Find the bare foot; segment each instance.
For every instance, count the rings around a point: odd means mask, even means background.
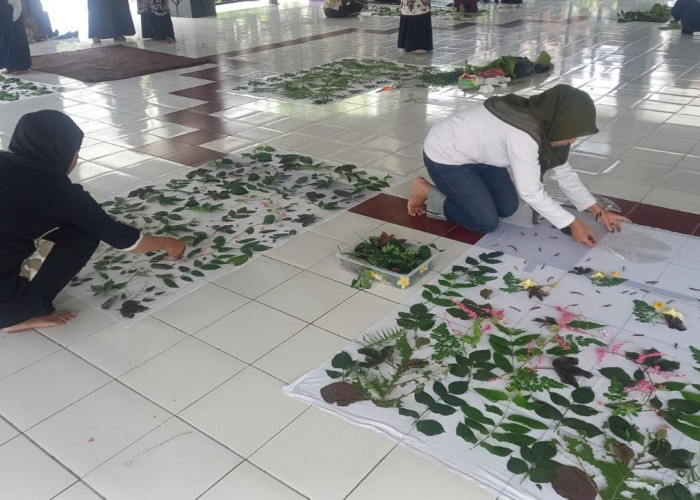
[[[165,39],[166,43],[170,44],[175,42],[175,39],[170,37],[168,37]]]
[[[28,73],[29,70],[16,70],[12,71],[8,71],[7,74],[10,75],[18,76],[21,75]]]
[[[417,49],[410,52],[413,54],[427,54],[428,51],[423,49]]]
[[[114,42],[119,42],[126,41],[126,38],[123,36],[116,36],[118,37],[114,37]]]
[[[93,38],[92,41],[94,44],[98,44],[101,43],[101,39],[99,38]]]
[[[431,184],[422,177],[418,177],[413,180],[413,182],[407,206],[408,214],[412,216],[420,215],[424,215],[426,212],[425,202],[427,199]]]
[[[21,323],[5,328],[6,333],[13,333],[36,328],[45,328],[61,326],[66,324],[77,317],[77,313],[72,311],[65,311],[57,310],[47,315],[31,318]]]

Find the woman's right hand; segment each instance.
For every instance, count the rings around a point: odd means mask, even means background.
[[[596,238],[595,234],[589,226],[579,219],[577,218],[570,224],[569,228],[571,231],[571,235],[573,240],[579,243],[581,243],[589,247],[595,246],[596,242]]]
[[[177,239],[169,237],[165,237],[165,242],[164,249],[172,260],[177,260],[181,259],[184,253],[186,247],[185,243]]]

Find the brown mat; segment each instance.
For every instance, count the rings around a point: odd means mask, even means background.
[[[32,56],[32,69],[39,71],[57,74],[79,80],[83,82],[99,82],[123,79],[132,77],[175,69],[189,67],[210,62],[208,57],[194,59],[122,45],[110,45],[97,48],[37,56]]]

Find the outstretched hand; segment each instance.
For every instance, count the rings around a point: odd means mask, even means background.
[[[616,213],[601,209],[597,218],[598,222],[599,222],[610,232],[621,232],[621,221],[628,222],[632,221],[628,218],[623,216]]]
[[[183,242],[174,238],[169,238],[169,236],[166,240],[164,249],[172,260],[179,260],[183,256],[186,246],[187,245]]]
[[[579,219],[578,218],[573,221],[569,227],[571,231],[571,235],[573,240],[579,243],[581,243],[589,247],[594,247],[597,241],[595,234],[589,226]]]

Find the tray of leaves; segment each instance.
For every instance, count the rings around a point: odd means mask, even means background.
[[[408,243],[403,239],[399,239],[382,231],[380,236],[372,236],[339,249],[337,256],[340,267],[358,274],[351,284],[354,288],[367,289],[376,281],[398,288],[404,289],[417,281],[430,267],[434,255],[431,248],[436,249],[435,245],[417,245]]]

